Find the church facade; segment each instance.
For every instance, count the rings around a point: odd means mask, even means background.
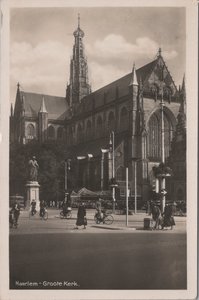
[[[103,192],[110,189],[111,183],[117,183],[120,198],[125,192],[125,171],[128,166],[129,173],[129,185],[130,195],[133,199],[136,190],[139,199],[143,202],[149,199],[152,190],[160,190],[161,186],[157,187],[157,182],[153,173],[153,167],[158,165],[162,160],[162,133],[161,121],[163,108],[164,128],[164,150],[166,163],[169,158],[172,148],[172,142],[176,136],[176,131],[179,126],[179,116],[182,112],[182,103],[186,103],[185,88],[178,90],[164,60],[160,48],[155,59],[137,70],[134,63],[131,72],[119,79],[93,92],[89,83],[88,74],[88,64],[85,54],[83,41],[84,33],[78,21],[78,26],[74,33],[73,55],[70,66],[70,78],[65,97],[57,97],[24,92],[20,90],[20,86],[18,84],[15,107],[11,111],[11,141],[26,143],[30,140],[36,139],[42,142],[46,140],[60,140],[64,141],[68,155],[65,161],[70,162],[71,167],[67,175],[69,189],[85,187],[92,190]],[[172,190],[170,181],[167,186]]]

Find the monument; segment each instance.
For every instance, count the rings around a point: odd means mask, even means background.
[[[39,166],[36,160],[36,157],[34,156],[29,160],[28,165],[28,180],[26,185],[27,199],[27,203],[26,207],[29,208],[31,203],[33,199],[36,201],[36,210],[38,211],[40,206],[39,205],[40,200],[39,199],[39,188],[40,186],[38,182],[38,172]]]

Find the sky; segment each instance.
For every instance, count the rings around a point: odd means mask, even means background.
[[[85,34],[84,40],[85,52],[88,60],[89,80],[93,91],[131,72],[134,62],[137,68],[154,60],[158,52],[158,48],[161,47],[164,60],[177,86],[182,83],[182,79],[185,72],[186,29],[185,28],[185,8],[139,7],[88,7],[38,8],[12,8],[10,12],[10,99],[14,104],[16,93],[18,81],[23,91],[60,96],[65,96],[66,85],[70,78],[69,69],[74,41],[73,31],[77,28],[77,17],[80,12],[80,26]]]

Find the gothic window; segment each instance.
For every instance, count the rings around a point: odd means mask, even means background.
[[[115,129],[115,117],[113,112],[111,111],[108,116],[108,126],[109,132],[116,130]]]
[[[148,140],[149,146],[148,144],[149,153],[149,157],[157,159],[160,158],[160,153],[159,153],[161,149],[160,150],[161,145],[160,132],[160,123],[156,114],[153,114],[151,118],[150,117],[149,126],[149,131]]]
[[[100,116],[98,116],[96,124],[96,135],[97,137],[101,137],[103,134],[103,128],[102,117]]]
[[[91,122],[92,121],[88,120],[86,126],[86,135],[87,139],[90,139],[91,137]]]
[[[161,152],[162,146],[161,142],[162,144],[161,135],[162,137],[161,128],[161,112],[159,111],[152,115],[149,121],[148,143],[148,155],[150,159],[155,160],[161,160],[161,156],[162,150]],[[169,157],[169,152],[171,147],[171,143],[173,136],[173,129],[172,124],[170,120],[166,114],[164,114],[164,142],[165,158]]]
[[[165,142],[165,157],[168,157],[169,155],[169,153],[171,149],[171,142],[173,138],[173,128],[171,123],[167,117],[165,117],[164,120],[164,128],[165,136],[164,134]]]
[[[27,138],[29,139],[33,139],[35,136],[35,128],[33,124],[29,124],[27,127]]]
[[[57,137],[59,140],[63,140],[64,136],[64,131],[62,127],[59,127],[57,131]]]
[[[120,113],[120,130],[127,130],[128,128],[128,120],[129,122],[128,117],[128,112],[126,108],[127,107],[123,107]]]
[[[55,139],[55,129],[52,125],[48,127],[48,138],[51,139]]]
[[[81,124],[78,124],[77,131],[77,143],[81,143],[83,140],[83,132]]]

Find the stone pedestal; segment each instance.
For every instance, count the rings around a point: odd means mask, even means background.
[[[39,188],[40,186],[37,181],[28,181],[26,185],[27,200],[26,204],[26,208],[30,208],[30,205],[33,199],[36,201],[36,210],[38,211],[40,207],[39,194]]]

